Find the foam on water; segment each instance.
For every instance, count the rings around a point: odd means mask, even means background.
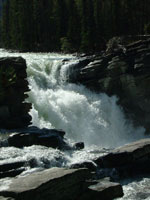
[[[87,146],[96,145],[102,147],[115,147],[143,137],[144,129],[142,128],[134,128],[131,122],[125,118],[122,108],[117,105],[117,96],[109,97],[105,94],[97,94],[85,88],[84,86],[80,85],[66,83],[68,70],[73,65],[79,61],[75,56],[69,55],[46,53],[9,53],[6,51],[1,51],[0,56],[21,56],[25,58],[28,66],[27,72],[31,91],[29,97],[28,101],[32,103],[33,107],[30,113],[32,114],[33,126],[62,129],[67,132],[67,137],[75,141],[83,141]]]
[[[67,137],[76,141],[84,141],[86,145],[97,145],[103,147],[116,147],[134,140],[143,136],[144,128],[139,128],[135,129],[130,121],[125,118],[122,108],[117,105],[117,96],[109,97],[105,94],[97,94],[90,91],[83,86],[79,85],[66,83],[65,80],[67,79],[66,75],[69,68],[77,62],[79,61],[72,57],[69,62],[62,62],[62,60],[49,61],[49,63],[45,64],[34,63],[28,65],[28,78],[30,85],[31,90],[29,100],[33,104],[33,108],[31,112],[33,119],[33,124],[40,127],[57,128],[65,130],[67,134]]]
[[[28,79],[31,91],[29,95],[28,101],[32,103],[33,107],[31,111],[33,126],[62,129],[66,132],[66,137],[71,141],[83,141],[86,145],[85,149],[78,151],[69,151],[63,152],[59,150],[35,145],[18,149],[14,147],[2,147],[0,150],[0,164],[4,163],[8,163],[16,161],[25,161],[28,163],[25,171],[20,175],[24,175],[50,167],[66,167],[73,164],[91,160],[110,151],[102,148],[106,147],[106,148],[110,149],[138,139],[143,138],[144,128],[141,127],[135,128],[129,120],[127,120],[121,107],[117,105],[117,96],[109,97],[105,94],[98,94],[94,93],[80,85],[66,83],[67,77],[67,73],[70,67],[79,61],[75,56],[51,53],[12,53],[1,49],[0,52],[0,57],[11,56],[21,56],[25,58],[27,63],[27,67]],[[149,191],[146,186],[150,183],[150,178],[145,178],[140,180],[136,180],[131,182],[123,183],[124,193],[125,193],[124,197],[119,199],[125,200],[129,199],[138,200],[145,199],[149,200]],[[0,180],[0,190],[8,187],[11,181],[8,178]]]
[[[141,200],[145,199],[146,200],[150,200],[150,193],[149,189],[150,181],[150,177],[139,177],[135,179],[133,183],[133,179],[129,180],[130,179],[122,181],[123,187],[124,195],[122,198],[118,198],[115,200]]]

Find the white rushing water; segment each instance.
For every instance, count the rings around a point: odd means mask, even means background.
[[[0,57],[11,56],[21,56],[26,59],[28,79],[31,91],[29,93],[28,101],[32,103],[32,109],[30,113],[32,116],[32,124],[41,128],[44,127],[50,128],[63,129],[66,133],[66,137],[71,141],[82,141],[86,144],[85,150],[73,152],[63,152],[46,147],[36,146],[26,147],[22,149],[18,149],[13,147],[1,148],[0,163],[6,162],[10,162],[16,160],[27,160],[25,161],[33,160],[36,167],[27,170],[25,173],[29,171],[39,170],[42,168],[57,166],[59,167],[66,166],[76,163],[93,159],[101,154],[106,153],[106,149],[117,147],[143,137],[144,129],[141,127],[135,128],[129,120],[127,120],[121,107],[117,105],[117,96],[109,97],[105,94],[97,94],[87,89],[82,85],[70,84],[66,82],[67,78],[67,72],[70,66],[74,65],[78,60],[75,56],[51,53],[11,53],[0,49]],[[131,187],[129,183],[125,188],[125,192]],[[123,199],[131,199],[126,196],[130,193],[129,190]]]
[[[81,85],[69,84],[65,82],[67,78],[66,72],[70,66],[78,62],[77,58],[71,55],[65,55],[45,53],[26,53],[22,54],[14,53],[10,53],[3,51],[0,56],[21,56],[25,58],[28,66],[27,72],[31,91],[29,97],[28,101],[32,103],[33,107],[31,113],[33,120],[33,125],[42,127],[62,129],[67,132],[67,137],[76,141],[83,141],[87,145],[96,145],[109,148],[119,146],[139,138],[143,136],[144,128],[139,128],[135,129],[132,125],[132,123],[126,119],[122,110],[117,104],[117,96],[109,97],[105,94],[97,94],[90,91]]]

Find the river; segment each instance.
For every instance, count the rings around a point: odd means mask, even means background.
[[[13,147],[9,147],[1,148],[0,163],[18,160],[34,160],[34,168],[27,168],[23,175],[46,168],[53,167],[66,167],[72,164],[81,162],[82,161],[89,161],[94,158],[106,153],[114,148],[136,140],[144,137],[144,128],[140,127],[134,128],[131,121],[127,120],[121,107],[117,105],[117,96],[108,97],[106,94],[97,94],[80,85],[67,83],[67,77],[70,67],[79,61],[76,56],[67,54],[43,53],[13,53],[0,49],[0,57],[11,56],[21,56],[26,59],[27,65],[27,70],[29,86],[31,91],[28,93],[29,97],[26,101],[32,103],[32,108],[30,112],[32,119],[32,124],[41,128],[44,127],[50,128],[63,129],[66,133],[66,138],[70,143],[82,141],[85,143],[85,150],[64,152],[41,146],[36,146],[26,147],[21,150]],[[134,180],[127,180],[123,182],[124,193],[125,193],[124,197],[119,199],[137,200],[144,199],[149,199],[149,192],[147,188],[147,184],[150,184],[150,179],[146,177],[147,178],[139,178]]]

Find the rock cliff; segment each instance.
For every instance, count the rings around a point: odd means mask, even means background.
[[[124,45],[120,44],[112,45],[112,47],[107,48],[106,52],[92,56],[86,56],[80,57],[79,63],[74,66],[69,72],[69,77],[68,81],[73,83],[77,83],[85,85],[86,87],[97,92],[106,92],[109,96],[114,95],[118,95],[119,99],[118,103],[122,105],[129,118],[130,118],[134,121],[136,125],[143,125],[149,133],[150,127],[150,71],[150,38],[146,38]]]
[[[29,91],[28,84],[27,79],[26,81],[27,76],[26,71],[26,63],[24,59],[20,57],[6,57],[4,58],[0,58],[0,128],[9,129],[16,128],[20,128],[28,126],[30,124],[31,118],[28,113],[31,107],[32,106],[28,103],[24,102],[27,97],[27,96],[26,92]]]

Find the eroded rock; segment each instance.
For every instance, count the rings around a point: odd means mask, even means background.
[[[11,134],[8,139],[8,142],[9,146],[12,146],[21,148],[25,146],[37,145],[41,145],[54,148],[64,149],[68,146],[64,139],[65,132],[61,130],[51,129],[47,129],[45,128],[41,129],[37,127],[28,127],[28,128],[20,130],[14,130],[18,132],[18,133]]]
[[[0,200],[14,200],[14,198],[8,197],[6,197],[0,196]]]
[[[81,195],[84,190],[85,180],[89,178],[90,176],[89,171],[86,169],[77,169],[79,170],[72,169],[68,170],[61,168],[53,168],[47,170],[29,175],[25,177],[19,177],[11,180],[11,182],[6,190],[2,190],[0,191],[0,195],[13,197],[17,200],[28,200],[26,199],[46,200],[50,199],[61,200],[65,199],[69,200],[73,199],[77,199],[77,197]]]
[[[103,179],[99,181],[98,180],[96,184],[89,186],[87,192],[85,193],[80,197],[79,196],[79,200],[92,200],[90,199],[97,200],[101,200],[99,199],[106,200],[111,200],[118,197],[122,197],[123,195],[123,190],[120,184],[118,183],[111,182],[107,179]]]
[[[20,174],[24,171],[25,171],[25,169],[26,161],[15,161],[17,162],[4,163],[0,164],[0,178],[10,177],[14,177]]]
[[[9,171],[13,169],[17,169],[24,166],[25,165],[25,161],[18,161],[16,162],[6,163],[0,164],[0,172],[4,172]]]
[[[27,98],[27,94],[25,93],[29,91],[28,83],[26,79],[27,77],[26,68],[27,68],[25,60],[21,57],[3,57],[5,58],[0,58],[0,128],[6,129],[21,128],[30,125],[31,120],[31,116],[28,113],[31,108],[31,104],[27,103],[24,103],[25,99]]]
[[[91,171],[96,171],[97,167],[97,166],[94,162],[90,161],[84,161],[86,162],[72,164],[72,165],[69,167],[74,169],[83,168],[87,168]]]
[[[117,183],[110,182],[109,179],[105,179],[97,181],[93,181],[89,180],[92,176],[87,169],[81,168],[83,169],[71,169],[57,168],[54,168],[31,174],[25,177],[12,178],[8,184],[6,189],[0,189],[0,195],[8,197],[12,197],[17,200],[27,200],[31,199],[42,200],[47,200],[51,199],[58,200],[65,200],[63,199],[72,200],[77,200],[75,199],[84,200],[92,199],[97,200],[101,199],[106,200],[110,200],[119,197],[123,196],[123,191],[121,185]]]
[[[120,43],[111,46],[111,51],[106,51],[105,53],[94,56],[88,56],[86,61],[86,57],[84,57],[84,62],[78,68],[78,64],[73,66],[68,79],[69,82],[77,83],[85,85],[88,88],[94,91],[107,93],[109,96],[113,95],[117,95],[119,98],[119,102],[123,107],[128,117],[132,119],[136,125],[141,125],[145,127],[149,133],[150,129],[150,82],[150,39],[145,37],[144,39],[128,44],[123,45],[125,46],[120,46]],[[83,59],[81,56],[81,60]]]
[[[150,165],[150,140],[148,137],[147,139],[143,139],[126,145],[122,147],[116,149],[110,153],[95,160],[95,163],[101,168],[106,168],[113,169],[113,167],[117,171],[119,176],[122,177],[130,176],[145,173],[149,173]]]

